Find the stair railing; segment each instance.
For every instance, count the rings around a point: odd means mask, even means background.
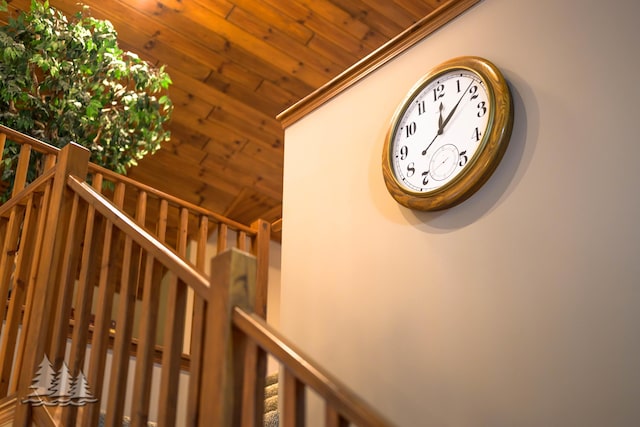
[[[88,151],[72,143],[60,151],[44,152],[45,158],[41,172],[28,186],[20,185],[13,198],[0,207],[0,240],[3,245],[0,257],[0,297],[9,301],[5,308],[0,353],[0,402],[16,402],[14,425],[97,426],[101,404],[106,407],[105,426],[120,426],[125,412],[124,398],[129,380],[133,386],[131,426],[145,426],[149,418],[153,363],[161,364],[157,416],[160,426],[261,426],[263,421],[264,385],[267,352],[283,363],[283,425],[304,425],[306,386],[314,390],[327,402],[325,426],[347,426],[350,421],[362,427],[392,425],[325,371],[312,362],[264,322],[266,292],[260,288],[266,280],[266,259],[269,225],[260,221],[258,229],[240,230],[238,247],[227,250],[226,228],[218,226],[218,255],[213,258],[208,280],[204,272],[204,247],[210,217],[219,224],[223,219],[199,211],[197,215],[196,266],[185,259],[192,207],[154,192],[159,208],[158,220],[147,221],[148,188],[114,176],[113,192],[103,185],[106,173],[88,164]],[[183,418],[178,419],[176,396],[181,369],[188,370],[187,407]],[[179,206],[175,249],[165,246],[170,203]],[[135,207],[130,217],[121,211],[128,188],[135,188]],[[189,332],[186,326],[186,299],[190,289],[194,293],[193,323]],[[189,362],[185,368],[182,347],[185,334],[191,333]],[[156,359],[158,329],[165,325],[160,362]],[[258,257],[239,250],[244,242]],[[135,357],[135,372],[128,372],[132,353]],[[0,128],[0,135],[12,133]],[[91,185],[84,179],[91,175]]]
[[[175,425],[177,414],[175,394],[181,371],[200,372],[206,370],[200,353],[207,309],[206,300],[175,271],[175,265],[160,262],[157,254],[142,248],[141,243],[127,232],[142,233],[159,248],[189,266],[193,273],[205,278],[205,248],[212,233],[217,233],[217,253],[234,247],[253,252],[257,258],[258,293],[255,304],[257,311],[266,314],[266,285],[268,266],[269,224],[260,220],[248,227],[88,163],[88,153],[79,146],[70,145],[61,151],[3,126],[0,130],[0,142],[4,143],[7,136],[22,147],[17,169],[24,171],[32,151],[43,153],[45,161],[38,177],[25,188],[26,180],[16,179],[12,198],[0,207],[0,242],[3,250],[0,256],[0,293],[3,324],[0,354],[0,397],[19,394],[15,425],[25,425],[32,421],[62,425],[97,425],[98,405],[56,407],[38,406],[31,408],[20,403],[30,391],[42,355],[48,355],[53,371],[69,370],[67,376],[75,379],[82,372],[87,344],[92,344],[86,378],[96,397],[100,398],[104,382],[108,382],[107,425],[120,425],[126,387],[129,356],[136,354],[136,376],[132,409],[133,425],[145,425],[149,414],[149,390],[154,362],[162,365],[158,408],[161,425]],[[199,379],[190,382],[190,394],[197,397],[188,401],[187,417],[193,419],[198,412]],[[135,194],[134,220],[118,210],[126,193]],[[173,248],[166,247],[172,209],[178,214]],[[149,221],[148,199],[155,200],[159,209],[157,219]],[[253,357],[252,368],[257,372],[266,372],[266,361]],[[188,320],[191,332],[187,354],[182,354]],[[113,351],[110,378],[106,378],[107,352]],[[189,289],[195,294],[192,311],[186,314]],[[163,303],[159,302],[162,283],[168,290]],[[164,330],[161,347],[156,343],[161,326]],[[123,224],[135,225],[136,229],[122,230]],[[166,307],[164,317],[159,314],[159,305]],[[186,261],[188,247],[193,265]],[[92,186],[83,180],[88,175]],[[111,204],[103,197],[111,195]]]

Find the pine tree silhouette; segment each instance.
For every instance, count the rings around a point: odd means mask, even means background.
[[[33,391],[22,400],[22,403],[28,403],[34,406],[42,406],[40,405],[53,406],[55,405],[62,406],[72,405],[79,406],[89,403],[93,403],[98,401],[91,392],[88,381],[81,370],[74,379],[68,366],[64,361],[56,374],[52,364],[45,354],[42,361],[39,365],[30,387]]]
[[[78,375],[74,378],[70,393],[71,404],[76,406],[80,406],[89,403],[97,402],[99,400],[94,397],[90,390],[88,382],[85,376],[81,370]]]
[[[45,354],[40,364],[32,381],[32,384],[29,388],[33,390],[21,403],[30,403],[34,406],[40,406],[46,402],[41,398],[48,397],[50,394],[50,389],[55,380],[56,373],[55,372],[53,366]]]
[[[49,397],[54,399],[51,404],[65,406],[69,404],[73,378],[66,362],[63,362],[49,390]]]

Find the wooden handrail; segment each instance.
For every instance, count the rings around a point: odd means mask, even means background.
[[[54,176],[55,172],[55,167],[50,169],[45,172],[25,188],[23,189],[4,204],[0,205],[0,218],[10,212],[13,207],[22,203],[27,197],[31,193],[39,191],[44,184]]]
[[[71,175],[68,179],[68,185],[82,198],[91,205],[102,215],[117,227],[126,232],[135,242],[168,267],[182,280],[191,287],[201,296],[207,298],[209,285],[208,280],[192,266],[167,247],[161,244],[149,233],[124,214],[83,181]]]
[[[188,202],[179,198],[132,179],[124,175],[119,174],[96,164],[90,162],[89,167],[90,172],[101,174],[114,182],[121,182],[134,187],[141,191],[143,191],[160,199],[166,200],[173,205],[186,208],[190,211],[200,215],[203,215],[213,219],[217,222],[226,224],[236,230],[245,232],[250,236],[255,235],[255,230],[243,224],[239,223],[207,209]]]
[[[60,149],[54,146],[41,141],[35,138],[22,133],[0,124],[0,133],[3,133],[7,135],[11,141],[23,144],[27,144],[33,147],[37,151],[46,154],[59,154]]]
[[[351,422],[361,427],[389,427],[393,425],[369,405],[351,391],[341,382],[318,365],[259,317],[239,307],[235,307],[232,316],[233,325],[283,364],[298,380],[314,389],[319,395],[341,415],[345,417]]]

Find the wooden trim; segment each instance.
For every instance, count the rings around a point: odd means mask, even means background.
[[[277,233],[282,231],[282,218],[280,218],[271,223],[271,228],[272,232]]]
[[[481,0],[449,0],[431,13],[373,52],[349,68],[332,80],[278,115],[276,119],[280,120],[284,128],[289,126],[338,95],[405,51],[470,8]]]
[[[299,380],[316,391],[336,412],[345,417],[354,424],[372,427],[388,427],[393,425],[363,400],[351,391],[336,378],[320,367],[310,358],[299,350],[258,316],[247,312],[239,307],[235,307],[232,314],[233,325],[244,333],[274,357],[281,361],[286,368]]]

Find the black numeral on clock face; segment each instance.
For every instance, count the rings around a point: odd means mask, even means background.
[[[443,97],[444,97],[444,84],[439,84],[433,89],[434,101],[434,102]]]
[[[477,85],[472,85],[469,89],[469,93],[471,94],[471,98],[469,99],[473,100],[477,98],[479,96],[477,92],[478,88]]]
[[[407,138],[411,136],[416,133],[417,126],[415,122],[411,122],[404,128],[405,130],[405,135]]]
[[[481,138],[482,134],[479,129],[480,128],[476,127],[473,133],[472,138],[477,142],[479,142]]]
[[[402,146],[400,150],[400,158],[401,160],[405,160],[407,158],[408,154],[408,147],[406,146]]]
[[[485,101],[480,101],[477,106],[478,110],[477,117],[481,118],[482,117],[486,114],[487,110],[486,104]]]
[[[459,166],[462,167],[468,162],[468,157],[466,154],[466,150],[464,150],[459,153]]]
[[[412,162],[407,165],[407,177],[412,177],[415,173],[415,167],[413,162]]]
[[[431,171],[426,171],[422,173],[423,180],[422,181],[423,186],[426,186],[428,184],[429,180],[429,172]]]

